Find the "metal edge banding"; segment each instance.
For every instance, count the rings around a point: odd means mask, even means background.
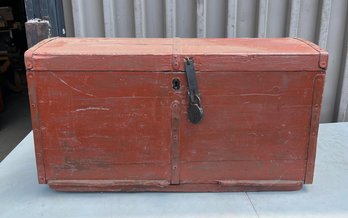
[[[33,133],[34,137],[35,148],[35,152],[37,167],[38,179],[40,184],[47,183],[46,178],[44,159],[43,148],[42,140],[42,136],[40,128],[40,124],[38,107],[37,100],[37,90],[35,74],[33,71],[27,71],[27,76],[30,104],[30,108],[32,120]]]
[[[40,184],[47,183],[46,178],[46,174],[45,170],[43,150],[42,137],[41,131],[40,129],[39,110],[37,102],[37,90],[36,79],[34,69],[34,56],[36,51],[44,45],[58,38],[59,37],[53,37],[55,38],[50,38],[42,41],[37,44],[28,50],[25,55],[25,60],[26,66],[29,97],[33,131],[35,147],[35,152],[37,167],[38,179]]]
[[[313,93],[312,108],[310,121],[309,138],[307,156],[307,163],[305,176],[304,183],[307,184],[311,184],[313,181],[314,172],[314,168],[316,153],[317,144],[317,140],[319,125],[320,114],[320,110],[322,99],[324,80],[325,74],[321,73],[319,73],[314,77],[313,86]]]
[[[171,184],[179,184],[180,182],[180,128],[180,106],[179,101],[175,100],[171,105],[172,112],[171,121]]]
[[[317,51],[319,54],[318,66],[324,70],[326,70],[328,66],[328,52],[322,49],[319,46],[312,42],[307,41],[303,39],[295,37],[292,38],[296,40],[297,40],[303,43],[304,43],[309,46],[313,49]]]
[[[52,37],[54,38],[49,38],[41,41],[32,47],[27,50],[24,55],[25,56],[25,60],[26,70],[28,70],[32,69],[34,64],[33,63],[33,58],[35,54],[35,53],[39,48],[48,43],[58,38],[59,37]]]

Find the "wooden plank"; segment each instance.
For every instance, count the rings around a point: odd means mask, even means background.
[[[33,65],[35,69],[42,71],[47,70],[54,70],[59,71],[67,69],[73,69],[77,71],[108,71],[112,70],[123,71],[168,71],[172,70],[172,61],[173,55],[177,55],[178,60],[182,62],[185,56],[195,55],[195,60],[196,70],[207,71],[313,71],[323,70],[316,64],[307,64],[310,63],[319,63],[318,51],[307,44],[295,39],[259,39],[255,40],[251,39],[181,39],[175,40],[176,53],[173,50],[173,39],[149,39],[145,40],[133,39],[63,39],[59,38],[43,49],[41,49],[36,52]],[[183,71],[183,63],[176,70]],[[48,60],[47,53],[52,54]],[[118,58],[116,62],[114,58],[116,54]],[[301,56],[297,55],[301,51]],[[219,53],[215,52],[219,49]]]
[[[237,5],[238,1],[236,0],[228,0],[227,18],[227,37],[231,38],[235,38],[237,35],[237,9],[238,9]]]
[[[306,168],[306,160],[268,160],[266,161],[226,161],[206,162],[208,161],[200,162],[189,162],[181,165],[181,183],[207,183],[222,180],[229,180],[233,177],[233,180],[295,180],[299,181],[303,180]]]
[[[51,91],[49,87],[39,87],[43,95],[43,103],[47,103],[48,98],[54,103],[65,97],[74,97],[76,107],[90,106],[97,106],[99,100],[126,98],[130,99],[136,97],[140,100],[150,98],[164,98],[173,95],[171,88],[172,84],[172,77],[179,78],[183,83],[185,76],[182,72],[178,73],[172,73],[154,72],[150,73],[138,72],[109,72],[95,71],[98,73],[88,72],[81,72],[67,71],[65,72],[45,72],[38,75],[41,79],[46,81],[51,86],[64,90],[60,95],[56,95]],[[276,103],[282,106],[309,106],[311,102],[311,83],[317,72],[308,72],[304,75],[300,72],[257,72],[216,72],[212,73],[208,72],[197,72],[197,80],[200,85],[200,89],[206,105],[234,106],[223,100],[231,99],[238,106],[251,99],[250,104],[272,104]],[[183,84],[179,93],[185,93],[187,87]],[[109,83],[105,83],[105,79],[108,79]],[[256,86],[262,82],[263,86]],[[277,104],[272,106],[276,108]],[[218,88],[215,84],[219,84]],[[100,86],[98,89],[94,88]]]
[[[105,191],[116,192],[114,191],[123,192],[139,192],[148,191],[171,192],[215,192],[238,191],[290,191],[299,190],[302,186],[302,181],[290,180],[281,181],[277,180],[264,180],[260,181],[254,180],[239,180],[226,183],[225,181],[218,181],[214,184],[192,184],[168,185],[166,180],[137,180],[131,181],[109,180],[49,180],[48,185],[52,188],[58,191],[88,192]]]
[[[210,55],[195,55],[195,61],[197,70],[208,72],[222,71],[226,72],[233,71],[245,72],[258,71],[267,71],[271,72],[280,71],[317,71],[322,69],[315,65],[310,65],[307,63],[318,63],[320,58],[316,55],[301,55],[301,57],[297,56],[266,55],[244,56],[238,56],[230,55],[232,56]],[[263,63],[267,63],[267,62],[272,64],[260,64]],[[182,68],[179,70],[183,70],[183,66]]]
[[[60,100],[65,97],[75,98],[74,104],[71,110],[89,106],[96,106],[100,103],[104,103],[106,107],[110,103],[105,100],[119,100],[137,98],[141,101],[154,99],[159,101],[169,96],[171,85],[171,78],[168,78],[166,74],[159,72],[146,73],[142,72],[126,72],[122,73],[116,72],[101,72],[95,73],[71,72],[67,72],[43,73],[39,75],[40,79],[47,81],[47,83],[58,89],[61,89],[60,94],[56,94],[49,90],[49,87],[40,87],[40,91],[42,90],[43,103],[48,100],[59,103]],[[138,78],[141,74],[144,78]],[[110,82],[105,83],[106,79]]]
[[[43,143],[43,139],[41,133],[41,125],[39,117],[40,116],[39,111],[38,98],[42,97],[37,94],[37,83],[38,79],[36,77],[36,72],[31,70],[33,66],[32,63],[32,56],[34,52],[42,46],[50,41],[57,39],[55,38],[51,38],[42,41],[38,43],[25,52],[25,63],[27,71],[28,95],[29,93],[30,105],[31,109],[30,110],[34,137],[35,149],[36,164],[38,176],[38,181],[41,185],[47,182],[44,162],[43,147],[44,147]]]
[[[195,131],[190,131],[182,136],[182,154],[181,159],[186,162],[193,161],[218,161],[241,160],[270,160],[274,159],[281,160],[291,159],[298,160],[305,159],[307,156],[308,133],[303,133],[306,129],[298,129],[280,130],[275,133],[268,132],[263,131],[259,128],[245,133],[235,130],[231,130],[230,136],[227,136],[220,133],[221,129],[215,130],[216,134],[211,133],[209,134],[205,131],[197,135]],[[204,142],[193,137],[207,138]],[[234,123],[237,125],[242,123]]]
[[[39,42],[43,40],[51,37],[50,26],[49,22],[45,20],[34,19],[26,22],[25,25],[27,39],[27,43],[29,48],[33,46]]]
[[[323,90],[324,86],[324,81],[325,75],[323,74],[319,74],[314,81],[313,88],[313,101],[312,106],[311,121],[309,133],[308,152],[307,162],[306,167],[305,184],[310,184],[313,182],[314,172],[314,167],[316,154],[317,140],[319,127],[320,111],[322,99]]]
[[[151,164],[113,164],[108,164],[92,162],[88,163],[80,163],[76,161],[70,162],[68,159],[64,164],[60,163],[46,162],[46,176],[48,180],[53,180],[57,179],[62,180],[77,179],[75,180],[84,179],[88,179],[95,180],[93,179],[110,180],[151,180],[155,178],[159,180],[165,180],[170,181],[170,164],[161,164],[157,163]]]
[[[33,67],[39,71],[47,71],[50,69],[53,71],[64,71],[65,67],[79,71],[91,72],[96,71],[110,71],[137,72],[168,71],[172,70],[172,66],[170,66],[172,55],[164,55],[160,56],[156,59],[154,56],[134,55],[118,55],[118,61],[116,62],[113,56],[109,55],[88,56],[81,58],[75,55],[53,56],[48,61],[46,55],[34,55]],[[266,71],[270,72],[289,71],[306,71],[310,72],[322,70],[319,66],[310,63],[318,63],[319,59],[318,55],[287,56],[273,55],[268,55],[248,56],[250,57],[232,55],[223,57],[219,55],[195,55],[196,70],[208,72],[213,72],[217,71],[230,72],[236,71],[241,72],[249,72]],[[184,71],[184,67],[182,63],[177,70],[180,71]],[[177,60],[183,60],[186,55],[179,55]],[[109,64],[107,65],[103,64],[106,60]],[[266,61],[272,64],[262,64]],[[64,65],[59,63],[67,63]]]
[[[274,55],[278,54],[282,56],[287,55],[297,56],[298,55],[318,55],[318,51],[304,41],[300,41],[292,38],[276,38],[268,39],[260,38],[256,39],[246,38],[237,38],[231,39],[227,38],[221,39],[206,38],[202,39],[178,38],[174,39],[158,38],[148,38],[144,39],[130,38],[60,38],[50,43],[46,46],[35,53],[39,55],[49,54],[53,56],[56,55],[85,55],[89,54],[98,55],[154,55],[173,54],[173,45],[177,49],[174,54],[189,54],[200,55],[204,54],[211,55],[226,55],[230,54],[237,55]]]

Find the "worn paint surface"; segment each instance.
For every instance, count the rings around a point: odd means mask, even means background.
[[[317,130],[325,70],[327,66],[327,53],[316,46],[299,39],[99,39],[56,38],[42,42],[26,52],[26,60],[39,179],[39,183],[47,183],[56,190],[69,191],[230,191],[253,190],[295,190],[301,188],[303,183],[311,183],[313,177]],[[194,125],[187,118],[187,83],[183,68],[183,59],[188,56],[194,58],[198,83],[205,115],[201,123]],[[180,90],[173,90],[173,79],[180,79]]]

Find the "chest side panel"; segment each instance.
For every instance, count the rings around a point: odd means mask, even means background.
[[[36,72],[38,105],[46,174],[47,180],[56,179],[100,179],[143,180],[152,179],[165,180],[169,178],[170,150],[169,144],[170,126],[170,106],[167,80],[163,73],[119,72]]]

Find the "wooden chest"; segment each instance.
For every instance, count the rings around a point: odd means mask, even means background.
[[[53,38],[41,42],[26,52],[25,57],[29,89],[39,183],[46,183],[53,189],[63,191],[182,191],[186,192],[225,191],[298,190],[304,184],[312,183],[316,150],[316,144],[323,87],[328,54],[312,43],[295,38],[269,39],[115,39],[93,38]]]

